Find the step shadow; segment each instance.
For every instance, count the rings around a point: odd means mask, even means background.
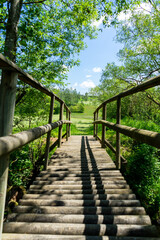
[[[103,183],[100,172],[97,165],[92,149],[90,146],[89,140],[87,136],[86,137],[82,136],[81,145],[81,159],[83,159],[83,161],[81,161],[81,171],[82,175],[81,175],[83,194],[83,200],[85,205],[85,193],[86,178],[83,174],[87,172],[88,178],[87,176],[88,184],[90,187],[92,195],[92,199],[94,200],[94,194],[91,180],[91,172],[92,174],[92,179],[94,176],[95,185],[96,185],[95,189],[97,190],[98,199],[100,202],[101,210],[101,214],[103,218],[102,224],[105,224],[106,220],[107,220],[105,214],[105,207],[101,207],[102,203],[101,196],[103,192],[103,195],[106,200],[107,198],[107,194],[105,193],[105,189]],[[96,205],[96,200],[92,209],[92,215],[94,215],[94,225],[86,223],[87,221],[87,216],[90,212],[89,209],[90,207],[87,209],[86,205],[83,212],[84,216],[84,222],[85,226],[84,233],[86,240],[90,240],[93,238],[90,236],[86,236],[89,235],[93,235],[97,236],[97,240],[101,240],[102,239],[101,234],[101,227],[98,221],[99,219],[97,212],[98,209]],[[114,223],[114,225],[112,225],[112,236],[116,236],[117,234],[117,227]],[[110,224],[113,224],[114,220],[114,215],[112,215],[110,210]],[[92,171],[89,170],[88,164],[92,165]],[[106,232],[104,232],[104,235],[108,235],[107,234],[108,225],[106,228]],[[85,167],[85,171],[84,173],[84,169]]]

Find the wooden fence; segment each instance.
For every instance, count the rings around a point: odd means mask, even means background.
[[[70,129],[71,121],[71,113],[64,101],[57,96],[51,91],[49,90],[26,73],[15,64],[7,59],[0,53],[0,68],[3,72],[3,78],[5,75],[5,83],[3,83],[1,79],[0,85],[1,91],[4,84],[8,85],[5,92],[0,91],[1,94],[0,99],[0,122],[1,126],[0,139],[0,240],[1,236],[3,224],[3,219],[5,204],[6,193],[8,176],[9,158],[9,154],[16,149],[23,146],[28,143],[38,138],[47,133],[46,147],[44,157],[45,158],[44,169],[47,169],[48,163],[48,158],[49,150],[56,146],[61,147],[62,137],[65,137],[67,141],[71,133]],[[41,92],[44,93],[50,97],[50,108],[48,124],[44,126],[37,127],[30,130],[21,132],[16,134],[10,135],[13,126],[9,127],[7,125],[12,125],[14,113],[13,109],[13,114],[9,113],[13,107],[14,110],[15,101],[15,92],[13,98],[12,96],[15,91],[16,86],[16,82],[15,78],[20,80],[36,89]],[[59,121],[52,123],[52,120],[55,100],[59,102],[60,106]],[[56,128],[59,128],[58,137],[57,141],[50,147],[50,141],[51,131]],[[66,123],[66,133],[62,136],[62,125]],[[64,107],[66,111],[66,121],[63,120],[63,117]]]
[[[116,165],[117,169],[121,169],[121,161],[127,161],[120,154],[120,133],[142,142],[148,144],[157,148],[160,148],[160,133],[141,129],[137,129],[129,126],[121,125],[121,99],[125,97],[136,93],[141,92],[147,89],[160,85],[160,75],[158,76],[153,78],[139,85],[119,94],[105,101],[95,110],[94,115],[94,137],[95,137],[100,140],[102,147],[104,147],[108,146],[116,155]],[[117,109],[116,120],[116,124],[112,123],[113,122],[106,121],[107,109],[106,107],[108,103],[114,102],[112,101],[117,101]],[[112,129],[117,132],[116,133],[116,149],[114,148],[110,142],[105,139],[106,130],[106,126],[111,129]],[[101,140],[98,136],[98,124],[102,124],[102,133]],[[99,112],[100,108],[102,111],[102,119],[99,119]]]

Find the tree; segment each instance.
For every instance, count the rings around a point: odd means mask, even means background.
[[[150,1],[150,5],[145,5],[135,9],[135,7],[130,13],[130,17],[125,21],[121,21],[118,25],[118,30],[116,36],[117,41],[124,44],[124,48],[119,51],[119,59],[123,62],[124,70],[120,76],[130,83],[140,83],[140,82],[158,74],[159,74],[160,70],[160,18],[159,1],[155,0],[156,1]],[[124,74],[128,75],[127,78]]]
[[[109,98],[116,94],[129,88],[139,84],[143,81],[159,74],[160,70],[160,25],[159,2],[155,1],[147,5],[136,6],[132,9],[127,12],[125,20],[119,21],[116,26],[117,28],[117,32],[116,37],[117,41],[123,43],[124,45],[123,49],[120,50],[118,54],[119,58],[122,63],[123,64],[119,66],[114,63],[108,63],[103,72],[100,81],[100,85],[94,90],[93,88],[92,92],[95,91],[101,102],[108,98]],[[139,115],[138,112],[143,112],[143,118],[145,116],[157,122],[159,121],[158,112],[160,104],[160,100],[159,89],[158,88],[154,89],[151,89],[142,94],[139,94],[135,97],[130,97],[127,103],[129,111],[127,111],[132,117],[134,114]],[[141,100],[144,99],[148,106],[144,111],[144,107],[140,104],[144,101]],[[135,110],[132,103],[137,103],[139,107]],[[152,116],[150,114],[152,111]]]
[[[111,2],[96,0],[98,1],[88,0],[84,1],[80,0],[70,0],[66,1],[62,0],[37,0],[33,1],[29,0],[3,0],[0,6],[0,30],[2,34],[1,41],[1,49],[8,58],[14,62],[16,61],[18,65],[32,74],[38,80],[46,84],[56,78],[57,78],[61,81],[65,74],[66,69],[79,62],[74,57],[74,53],[79,53],[85,46],[83,39],[87,36],[93,38],[96,36],[95,31],[95,27],[91,26],[92,21],[107,13],[109,15],[116,14],[125,6],[127,6],[126,2],[117,0],[115,5]]]

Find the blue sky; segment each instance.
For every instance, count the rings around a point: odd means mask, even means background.
[[[81,52],[79,56],[80,62],[80,66],[71,69],[68,74],[68,80],[65,82],[68,83],[68,88],[75,88],[79,92],[83,94],[88,91],[89,91],[90,87],[93,87],[99,84],[100,79],[102,71],[108,63],[114,62],[117,64],[121,64],[118,60],[117,54],[120,49],[122,49],[123,45],[114,41],[116,33],[116,29],[109,27],[111,28],[106,28],[101,32],[99,32],[97,39],[91,40],[87,39],[86,42],[88,46],[85,50]],[[150,14],[152,7],[151,3],[141,3],[140,6],[135,6],[134,12],[142,12],[148,14]],[[121,12],[118,17],[119,21],[126,22],[126,25],[131,15],[131,11],[129,10],[125,13]],[[99,21],[94,23],[97,27],[102,27],[102,18]]]
[[[68,74],[68,80],[65,82],[68,84],[67,88],[74,88],[79,92],[83,94],[88,91],[89,91],[90,87],[93,87],[99,84],[99,81],[101,76],[101,72],[109,62],[113,62],[119,63],[118,58],[116,55],[121,47],[123,46],[121,44],[117,43],[113,40],[116,34],[116,30],[113,28],[105,28],[101,33],[100,30],[97,38],[92,40],[86,38],[86,42],[88,46],[85,50],[81,52],[79,56],[80,62],[80,66],[77,66],[71,69],[70,70]]]

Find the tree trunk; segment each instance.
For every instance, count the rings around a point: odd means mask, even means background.
[[[6,29],[6,37],[5,42],[4,55],[10,59],[11,61],[15,62],[16,60],[17,41],[18,25],[19,19],[20,17],[23,0],[10,0],[8,4],[9,9],[8,12],[8,19]]]
[[[2,73],[2,77],[0,85],[0,137],[11,134],[13,121],[15,104],[16,96],[16,89],[17,77],[18,77],[17,73],[11,71],[7,71],[3,70]],[[6,30],[5,48],[4,52],[5,56],[9,58],[11,61],[15,62],[16,60],[17,37],[18,26],[23,0],[10,0],[8,4],[9,9],[8,14],[8,18]],[[0,214],[0,240],[1,238],[2,229],[3,223],[3,217],[5,205],[5,201],[7,185],[8,173],[9,159],[9,155],[4,155],[6,156],[0,157],[0,208],[1,209]]]

